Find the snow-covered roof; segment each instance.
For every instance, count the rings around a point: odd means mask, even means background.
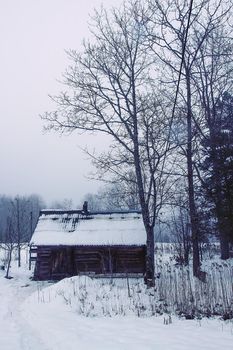
[[[78,211],[56,211],[43,211],[40,216],[37,226],[29,244],[40,246],[41,245],[139,245],[146,244],[146,235],[144,226],[142,220],[141,214],[137,212],[99,213],[84,215]]]

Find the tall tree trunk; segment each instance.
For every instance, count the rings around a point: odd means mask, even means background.
[[[20,225],[19,208],[19,198],[16,198],[17,214],[17,243],[18,259],[18,267],[21,267],[21,240]]]
[[[12,246],[10,246],[8,252],[8,258],[7,265],[7,269],[5,277],[6,278],[8,279],[9,278],[9,274],[12,258],[12,250],[13,250]]]
[[[155,285],[155,279],[154,274],[155,276],[154,265],[154,231],[153,227],[149,226],[147,228],[146,226],[147,240],[147,249],[146,268],[146,276],[147,286],[150,287],[154,287]]]
[[[148,287],[154,287],[155,285],[155,279],[154,275],[155,270],[154,261],[154,227],[150,225],[149,209],[145,201],[145,199],[143,189],[143,184],[142,179],[140,175],[140,166],[138,170],[139,171],[139,175],[138,179],[140,182],[138,185],[140,201],[142,212],[143,221],[146,232],[147,239],[146,242],[147,247],[146,262],[146,283]]]
[[[228,259],[229,259],[230,255],[230,251],[228,235],[224,232],[220,232],[220,243],[221,255],[221,259],[225,260]]]
[[[222,212],[222,206],[220,198],[220,194],[218,190],[219,186],[217,184],[216,188],[217,200],[218,200],[216,204],[216,214],[217,218],[218,228],[220,239],[220,245],[221,259],[226,260],[230,257],[230,248],[229,241],[228,232],[226,232],[226,226],[224,214]]]
[[[222,209],[223,205],[221,198],[220,179],[218,181],[218,177],[215,170],[216,167],[213,164],[214,179],[215,185],[216,199],[215,204],[217,220],[217,224],[220,238],[220,245],[221,259],[225,260],[229,258],[230,257],[230,253],[229,240],[228,232],[226,232],[226,226],[227,226],[225,221],[226,219]]]
[[[186,77],[187,99],[187,142],[188,140],[187,149],[187,159],[188,181],[189,208],[191,227],[192,237],[193,259],[193,272],[194,276],[200,278],[200,264],[199,243],[199,229],[197,213],[195,201],[194,189],[193,172],[193,162],[192,155],[193,157],[192,142],[192,119],[191,90],[190,77],[190,73],[188,68],[186,68]]]
[[[146,269],[146,283],[148,287],[155,287],[155,279],[154,274],[155,270],[154,263],[154,227],[150,223],[150,216],[149,205],[146,201],[145,196],[145,191],[140,161],[140,154],[138,136],[138,130],[137,109],[135,83],[134,71],[132,71],[132,83],[133,109],[134,131],[134,163],[136,175],[139,196],[142,213],[143,221],[146,232],[147,238],[147,242]]]
[[[18,267],[21,267],[21,245],[19,241],[17,246],[18,256]]]
[[[147,239],[146,242],[147,246],[146,263],[146,283],[148,287],[155,287],[155,279],[154,275],[155,270],[154,263],[154,227],[150,223],[150,219],[149,208],[146,202],[142,176],[140,164],[139,159],[139,154],[138,143],[136,139],[135,144],[134,160],[138,189],[139,196],[142,213],[143,221],[146,232]]]
[[[217,161],[216,146],[214,142],[214,137],[212,127],[214,126],[210,125],[209,124],[210,134],[210,143],[213,160],[213,179],[215,194],[215,201],[214,199],[215,204],[216,214],[217,218],[218,228],[220,239],[220,243],[221,259],[225,260],[229,258],[230,256],[229,238],[225,228],[226,225],[225,222],[224,214],[222,209],[224,204],[222,203],[221,186],[221,180],[218,169]]]

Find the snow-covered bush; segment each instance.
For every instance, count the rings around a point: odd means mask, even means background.
[[[165,313],[169,314],[174,313],[190,319],[196,317],[219,315],[226,319],[233,318],[233,295],[232,291],[233,279],[233,259],[225,262],[218,259],[208,260],[204,263],[202,267],[207,273],[206,284],[193,277],[191,268],[187,266],[177,265],[174,257],[172,245],[168,245],[157,250],[156,259],[156,284],[155,288],[147,289],[142,279],[104,279],[92,278],[85,276],[79,276],[65,279],[49,288],[38,291],[37,298],[38,302],[53,302],[56,298],[60,298],[74,311],[81,315],[88,316],[99,316],[136,315],[139,317],[158,315]]]

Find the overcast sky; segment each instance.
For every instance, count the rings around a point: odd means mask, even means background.
[[[48,202],[72,197],[74,204],[79,203],[85,193],[96,191],[101,184],[94,181],[90,181],[86,177],[91,170],[91,163],[78,147],[91,146],[102,139],[93,137],[81,137],[77,135],[62,137],[54,133],[43,134],[43,124],[38,115],[46,111],[52,110],[53,106],[47,94],[55,94],[63,88],[58,81],[69,63],[64,50],[70,48],[79,50],[83,39],[88,36],[88,21],[94,8],[99,8],[102,4],[106,7],[120,4],[121,0],[0,0],[0,43],[1,47],[0,60],[0,88],[1,92],[0,115],[1,126],[0,145],[0,194],[13,195],[11,196],[35,193],[39,194]],[[103,141],[101,146],[105,146]]]

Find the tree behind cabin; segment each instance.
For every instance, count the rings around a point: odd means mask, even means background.
[[[221,252],[222,259],[226,259],[229,258],[229,243],[233,241],[233,96],[228,93],[224,93],[223,97],[217,102],[212,127],[207,138],[202,142],[205,149],[205,157],[202,166],[205,173],[204,182],[206,197],[212,201],[213,205],[213,210],[217,219],[218,232],[220,236]]]

